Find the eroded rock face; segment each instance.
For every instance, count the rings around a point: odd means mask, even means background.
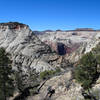
[[[22,24],[18,23],[4,23],[0,24],[0,47],[4,47],[6,50],[6,51],[10,53],[13,61],[13,69],[19,73],[21,73],[21,76],[17,76],[20,77],[22,79],[23,89],[28,88],[26,87],[32,86],[37,82],[37,78],[34,83],[31,75],[30,77],[30,72],[33,75],[32,73],[34,73],[34,68],[36,73],[39,73],[46,70],[54,70],[56,68],[61,66],[61,64],[59,62],[60,57],[54,52],[53,52],[49,46],[42,42],[41,41],[30,29],[27,25]]]
[[[57,59],[58,55],[57,57],[56,53],[53,53],[50,48],[50,47],[46,45],[42,42],[38,38],[29,28],[28,26],[24,24],[18,23],[14,22],[16,23],[1,23],[0,26],[0,47],[4,47],[5,48],[7,52],[11,53],[13,61],[15,62],[13,63],[18,63],[20,62],[24,68],[23,68],[26,72],[26,68],[29,67],[35,68],[37,72],[40,72],[46,70],[50,70],[55,68],[55,65],[53,65],[51,66],[48,62],[51,60]],[[14,65],[15,67],[15,64]]]
[[[83,54],[88,52],[92,50],[92,48],[93,48],[97,45],[100,40],[100,32],[99,30],[95,30],[87,28],[82,28],[84,29],[79,29],[68,31],[53,31],[51,32],[47,31],[45,32],[44,30],[44,35],[42,31],[42,34],[39,34],[37,35],[41,40],[42,41],[49,45],[51,48],[57,52],[58,52],[57,46],[58,48],[58,43],[64,44],[66,49],[66,51],[65,58],[73,62],[74,62],[78,61]]]

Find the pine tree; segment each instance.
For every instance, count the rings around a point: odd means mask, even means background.
[[[14,89],[13,80],[11,76],[13,72],[12,73],[12,69],[11,65],[12,63],[8,56],[9,56],[8,52],[7,54],[4,48],[0,48],[0,100],[7,100],[7,97],[14,95],[13,94]]]
[[[23,92],[24,88],[25,88],[25,84],[26,84],[24,81],[26,77],[23,73],[22,66],[23,65],[19,62],[20,63],[16,63],[17,71],[15,71],[15,75],[16,85],[19,91],[19,92]]]
[[[84,91],[88,91],[88,93],[90,96],[94,96],[90,93],[90,90],[95,83],[99,76],[99,74],[97,70],[97,61],[92,53],[91,52],[86,54],[80,59],[79,64],[76,68],[75,72],[75,76],[76,80],[80,83],[83,88]],[[95,98],[94,100],[96,100]]]

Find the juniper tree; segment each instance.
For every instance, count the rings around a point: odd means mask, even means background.
[[[0,48],[0,100],[6,100],[7,98],[8,97],[13,95],[13,94],[14,89],[13,80],[11,76],[13,72],[12,71],[12,66],[11,65],[12,63],[8,56],[9,56],[8,52],[7,54],[4,48]]]
[[[91,95],[90,90],[95,83],[99,76],[99,74],[97,70],[97,61],[92,53],[91,52],[86,54],[80,59],[79,64],[76,68],[75,73],[75,77],[76,79],[81,85],[85,91],[88,91],[88,94]],[[94,100],[96,100],[95,98]]]

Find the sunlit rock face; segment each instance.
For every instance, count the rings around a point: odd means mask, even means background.
[[[39,39],[32,31],[29,27],[30,26],[21,23],[11,22],[9,23],[1,23],[0,26],[0,47],[1,47],[5,48],[7,52],[11,54],[11,58],[13,63],[12,66],[13,70],[15,70],[20,75],[21,73],[20,79],[22,79],[22,80],[21,84],[25,84],[23,86],[23,90],[28,87],[30,86],[34,86],[34,83],[40,82],[42,80],[38,79],[36,79],[33,83],[33,77],[30,75],[34,75],[35,72],[38,76],[39,74],[39,73],[44,71],[47,70],[54,70],[58,68],[62,68],[60,67],[66,65],[65,68],[67,65],[64,63],[68,61],[62,62],[62,58],[55,52],[46,44]],[[61,65],[61,63],[62,63],[64,64]],[[26,77],[23,77],[24,76]]]
[[[67,52],[63,54],[66,54],[63,56],[67,57],[65,58],[73,62],[77,61],[82,55],[83,54],[88,52],[92,50],[92,48],[93,48],[97,45],[100,40],[99,41],[100,37],[100,30],[94,30],[90,28],[79,28],[75,30],[63,31],[59,30],[55,31],[47,31],[39,32],[39,34],[37,35],[41,41],[49,45],[52,49],[53,50],[57,52],[59,51],[60,52]],[[64,50],[63,47],[61,51],[60,48],[58,51],[58,43],[60,43],[64,44],[64,48],[66,48],[66,51],[62,51]],[[63,55],[62,53],[61,55]]]
[[[23,69],[26,73],[27,72],[27,68],[30,67],[36,69],[36,72],[41,72],[41,71],[54,69],[56,65],[56,61],[54,62],[52,61],[58,58],[57,54],[52,52],[51,48],[49,46],[42,42],[41,41],[31,30],[28,25],[27,25],[21,23],[15,22],[12,22],[8,23],[1,23],[0,26],[0,47],[4,47],[5,48],[7,52],[11,53],[14,65],[13,69],[14,67],[16,70],[15,63],[21,63],[23,67]],[[48,63],[49,62],[51,63]]]
[[[71,71],[69,71],[61,75],[57,76],[56,76],[46,81],[46,82],[41,89],[39,94],[38,94],[34,96],[31,96],[27,99],[30,100],[48,100],[48,96],[47,95],[49,86],[50,87],[55,90],[55,94],[54,92],[49,99],[54,100],[74,100],[74,99],[76,100],[81,99],[79,100],[83,99],[82,94],[81,96],[81,91],[82,87],[78,84],[74,82],[76,81],[72,79],[72,75]]]

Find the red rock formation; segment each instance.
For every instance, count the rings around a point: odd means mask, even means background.
[[[21,23],[15,22],[9,22],[7,23],[0,23],[0,29],[3,29],[8,27],[10,29],[18,29],[26,27],[27,27],[29,26]]]

